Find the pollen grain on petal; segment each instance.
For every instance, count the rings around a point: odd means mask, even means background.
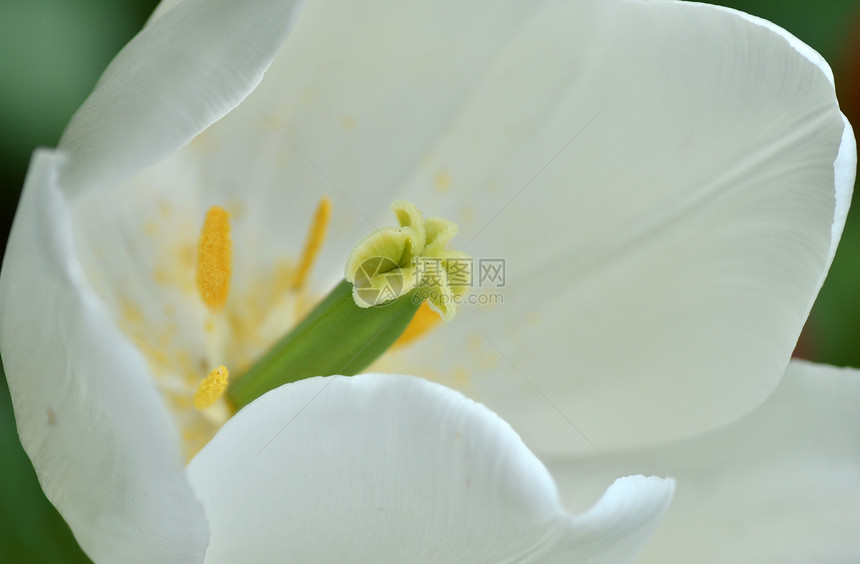
[[[194,394],[193,399],[193,404],[196,410],[203,410],[212,406],[225,392],[229,383],[229,373],[226,367],[222,365],[213,370],[200,384]]]
[[[427,301],[424,301],[404,331],[397,340],[393,343],[392,348],[402,347],[422,337],[442,321],[442,317],[435,311],[430,306]]]
[[[199,240],[198,251],[197,278],[197,287],[203,301],[213,313],[221,311],[226,303],[229,292],[231,273],[231,247],[229,214],[222,207],[212,206],[207,212]]]
[[[320,201],[314,216],[313,221],[310,227],[302,255],[291,284],[293,289],[300,289],[306,281],[315,260],[318,255],[326,236],[331,214],[331,200],[327,197],[323,197]]]
[[[450,173],[444,170],[439,170],[434,177],[434,187],[437,192],[441,193],[445,193],[449,191],[451,186],[451,178]]]

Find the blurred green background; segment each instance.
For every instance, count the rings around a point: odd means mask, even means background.
[[[141,26],[158,2],[149,0],[4,0],[0,6],[0,167],[0,240],[5,244],[30,155],[36,146],[55,146],[66,123],[91,90],[104,66]],[[42,495],[31,466],[18,441],[5,377],[0,372],[0,541],[0,562],[88,562],[61,518]],[[820,52],[832,65],[843,110],[854,125],[860,122],[860,0],[740,0],[717,2],[770,20],[785,28]],[[797,356],[838,365],[860,366],[860,267],[860,205],[853,207],[837,257],[798,346]]]

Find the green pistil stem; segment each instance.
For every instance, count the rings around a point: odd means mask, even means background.
[[[352,284],[343,279],[305,319],[284,337],[246,373],[232,383],[227,392],[229,400],[237,410],[269,391],[284,384],[315,376],[352,375],[359,373],[385,352],[403,332],[420,306],[420,300],[414,300],[411,292],[385,305],[367,308],[358,307],[353,297]]]

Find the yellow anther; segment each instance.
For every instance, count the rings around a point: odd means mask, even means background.
[[[408,344],[427,334],[433,328],[443,320],[440,315],[430,307],[428,302],[424,301],[404,331],[397,340],[393,343],[392,348],[400,347]]]
[[[198,248],[197,285],[201,298],[213,314],[223,309],[228,297],[231,273],[231,245],[229,215],[222,207],[212,206],[207,212],[201,232]]]
[[[218,366],[201,382],[194,394],[193,399],[193,404],[196,409],[203,410],[212,406],[224,393],[228,387],[229,379],[229,374],[227,368],[223,366]]]
[[[322,245],[325,239],[331,213],[331,200],[327,197],[323,197],[320,201],[310,228],[300,262],[291,283],[292,288],[297,289],[301,288],[305,282]]]

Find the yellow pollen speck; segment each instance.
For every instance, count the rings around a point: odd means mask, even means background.
[[[307,87],[301,94],[301,102],[306,105],[313,103],[316,99],[318,95],[318,89],[313,87]]]
[[[183,245],[179,248],[177,253],[177,257],[181,265],[185,267],[190,269],[194,266],[195,252],[193,243],[188,242],[190,243]]]
[[[193,405],[198,410],[203,410],[211,406],[223,395],[227,388],[229,381],[229,373],[225,366],[219,366],[210,373],[200,384],[194,394],[193,399]]]
[[[155,282],[162,285],[167,285],[170,281],[170,277],[167,271],[160,267],[156,267],[153,271],[153,278]]]
[[[341,125],[344,129],[349,131],[354,129],[356,125],[356,120],[353,116],[349,115],[342,116],[340,121]]]
[[[441,193],[447,192],[451,186],[451,178],[449,173],[445,171],[440,171],[435,174],[434,180],[434,186],[437,191]]]
[[[323,196],[318,206],[313,221],[309,230],[308,235],[299,265],[296,271],[291,284],[294,289],[299,289],[304,284],[322,245],[325,239],[326,234],[331,214],[331,202],[329,198]]]
[[[142,311],[134,302],[127,298],[120,298],[120,306],[123,320],[129,324],[138,325],[142,324],[145,319]]]
[[[456,368],[452,373],[452,380],[455,386],[463,388],[462,387],[466,386],[469,382],[469,378],[468,373],[465,369],[461,368]]]
[[[470,352],[475,353],[479,352],[483,348],[484,342],[483,336],[479,333],[472,333],[468,338],[467,336],[466,344]]]
[[[429,332],[434,327],[442,321],[441,316],[430,307],[426,300],[420,307],[404,331],[397,340],[393,343],[392,348],[400,347],[408,344]]]
[[[231,272],[231,247],[229,215],[222,207],[212,206],[207,213],[199,240],[198,251],[197,278],[197,287],[203,301],[212,312],[217,312],[223,309],[228,296]]]
[[[460,211],[459,215],[462,221],[465,223],[471,222],[475,217],[475,212],[474,208],[469,207],[465,205]]]

